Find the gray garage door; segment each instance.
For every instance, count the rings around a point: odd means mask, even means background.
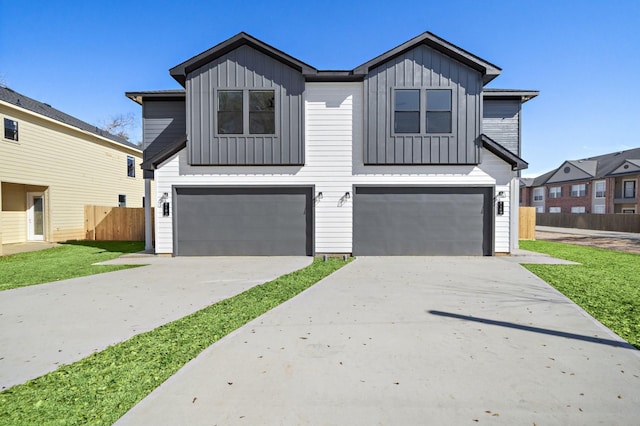
[[[312,216],[312,187],[226,188],[208,188],[176,187],[174,235],[174,251],[176,255],[313,255]]]
[[[354,199],[354,255],[492,255],[492,188],[468,188],[380,187],[356,187]]]

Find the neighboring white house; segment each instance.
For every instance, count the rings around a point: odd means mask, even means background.
[[[323,253],[366,255],[488,255],[511,252],[517,245],[518,171],[528,166],[520,157],[521,104],[538,95],[537,91],[484,89],[501,72],[498,67],[432,34],[427,32],[349,71],[320,71],[242,32],[169,70],[185,90],[131,92],[126,95],[143,106],[144,176],[155,181],[155,252],[179,255],[313,255]]]
[[[84,225],[84,205],[142,207],[144,192],[144,182],[139,167],[142,160],[142,151],[139,147],[45,104],[5,87],[0,87],[0,117],[3,127],[3,133],[0,139],[0,244],[16,243],[41,240],[53,242],[85,238]]]

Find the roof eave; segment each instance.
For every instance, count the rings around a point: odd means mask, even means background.
[[[504,89],[499,89],[487,88],[483,90],[483,98],[500,99],[518,99],[522,104],[538,96],[540,91],[534,90]]]
[[[159,152],[155,155],[148,159],[144,161],[140,164],[141,169],[151,171],[157,169],[157,166],[166,160],[170,157],[186,147],[187,139],[187,135],[182,135],[169,144],[165,147]]]
[[[186,83],[186,77],[188,73],[214,60],[219,57],[236,49],[244,45],[248,45],[257,50],[299,71],[304,74],[313,74],[318,71],[313,67],[289,55],[274,47],[267,44],[244,32],[240,32],[234,36],[203,52],[174,67],[169,70],[171,76],[184,87]]]
[[[378,56],[354,69],[354,73],[361,74],[368,74],[370,70],[396,57],[420,44],[424,44],[441,52],[482,73],[483,77],[483,84],[487,84],[495,78],[501,73],[501,69],[495,65],[429,32],[426,32]]]
[[[511,165],[513,171],[523,170],[528,168],[528,163],[524,160],[507,149],[483,133],[481,136],[483,147],[491,152]]]

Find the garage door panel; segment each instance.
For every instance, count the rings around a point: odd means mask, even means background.
[[[492,192],[490,188],[436,188],[414,187],[360,187],[355,190],[354,205],[354,254],[359,255],[476,255],[491,254],[491,218]]]
[[[181,255],[312,255],[312,214],[311,203],[312,191],[311,187],[301,188],[281,187],[283,188],[176,188],[176,254]]]

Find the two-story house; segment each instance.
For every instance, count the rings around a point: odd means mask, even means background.
[[[143,106],[144,177],[155,180],[155,193],[150,195],[156,207],[155,228],[155,252],[179,255],[312,255],[320,253],[366,255],[492,255],[497,252],[508,253],[517,246],[518,171],[528,166],[520,157],[521,104],[536,96],[538,91],[485,89],[485,85],[501,74],[497,66],[427,32],[353,69],[335,71],[317,69],[243,32],[172,68],[169,73],[184,88],[177,90],[130,92],[126,95]]]
[[[29,241],[48,241],[53,242],[85,238],[84,205],[142,207],[144,192],[144,183],[139,168],[142,158],[141,148],[123,139],[103,131],[92,125],[41,102],[5,87],[0,87],[0,119],[3,126],[0,142],[0,244],[19,243]]]
[[[638,182],[640,182],[640,148],[638,148],[577,160],[565,161],[560,167],[531,180],[523,180],[526,184],[521,187],[521,204],[535,207],[538,213],[584,213],[605,214],[620,213],[635,214],[640,213],[638,209]]]

